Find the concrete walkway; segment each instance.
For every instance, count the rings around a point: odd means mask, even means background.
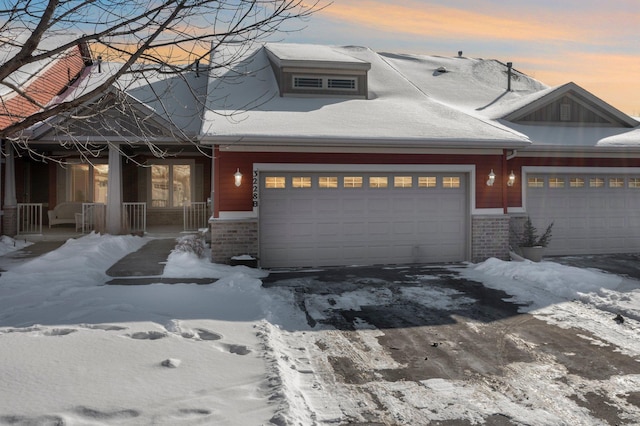
[[[167,239],[154,239],[150,241],[138,250],[125,256],[109,268],[105,273],[114,279],[107,282],[108,285],[144,285],[160,283],[167,284],[183,283],[204,284],[211,284],[217,280],[213,278],[168,278],[162,277],[164,266],[170,253],[176,247],[176,242],[175,238],[169,238]]]

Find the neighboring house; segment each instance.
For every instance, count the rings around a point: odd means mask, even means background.
[[[268,44],[254,51],[232,69],[212,72],[209,78],[195,70],[183,77],[161,78],[160,74],[135,87],[124,84],[87,106],[84,116],[93,116],[115,96],[128,99],[127,109],[106,109],[99,125],[60,117],[31,130],[32,145],[58,158],[77,158],[77,165],[65,168],[21,158],[26,182],[31,175],[31,201],[48,203],[105,197],[106,204],[124,201],[145,202],[150,225],[179,222],[185,202],[212,200],[211,238],[213,260],[226,263],[234,255],[249,254],[260,258],[262,267],[312,266],[462,261],[509,257],[510,229],[530,215],[537,227],[555,222],[549,254],[633,252],[640,250],[640,221],[636,212],[640,202],[640,123],[572,83],[552,89],[496,60],[376,53],[367,48],[287,44]],[[77,91],[100,77],[94,64],[75,85]],[[97,154],[90,164],[72,148],[79,145],[93,147]],[[154,156],[155,149],[175,154],[163,160]],[[122,197],[107,195],[97,187],[114,184],[110,192]],[[43,185],[40,176],[48,176],[49,186]],[[148,131],[138,131],[141,121]]]

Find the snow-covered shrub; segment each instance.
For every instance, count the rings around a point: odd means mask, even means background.
[[[207,248],[205,240],[204,235],[189,235],[177,239],[177,243],[175,249],[177,251],[184,252],[188,252],[196,254],[200,259],[205,257]]]

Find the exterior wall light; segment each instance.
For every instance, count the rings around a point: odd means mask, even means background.
[[[492,168],[491,171],[489,175],[488,174],[488,179],[486,182],[487,186],[493,186],[495,181],[496,176]]]
[[[240,187],[242,182],[242,174],[239,170],[239,167],[236,172],[234,174],[234,179],[235,185],[236,187]]]
[[[514,185],[516,177],[513,171],[511,171],[511,172],[508,179],[507,184],[510,187]]]

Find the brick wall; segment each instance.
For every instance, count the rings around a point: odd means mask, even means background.
[[[211,251],[212,261],[218,263],[229,263],[231,257],[241,255],[247,254],[257,258],[259,249],[258,240],[258,223],[257,219],[252,219],[248,220],[215,220],[210,222],[211,236]]]
[[[504,260],[509,260],[510,217],[506,215],[502,216],[474,216],[472,219],[472,262],[477,263],[485,260],[488,258],[493,257]]]

